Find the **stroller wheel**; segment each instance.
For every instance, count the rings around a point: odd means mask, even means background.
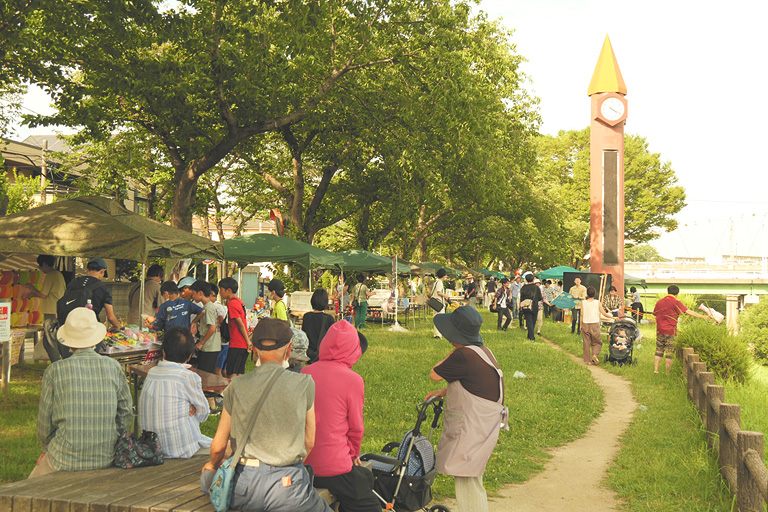
[[[606,362],[607,364],[609,357],[609,356],[610,355],[606,354],[604,356],[604,362]]]
[[[434,505],[436,506],[432,506],[429,510],[429,512],[450,512],[450,511],[447,507],[440,505]]]

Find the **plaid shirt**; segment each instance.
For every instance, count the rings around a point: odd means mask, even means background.
[[[67,471],[99,469],[111,466],[114,455],[114,448],[118,435],[118,429],[128,429],[131,417],[131,395],[126,378],[119,364],[114,360],[98,354],[92,348],[76,350],[70,358],[55,362],[46,369],[43,376],[37,423],[37,433],[54,469]]]
[[[211,439],[201,434],[199,424],[207,419],[209,412],[209,406],[201,387],[201,378],[195,373],[185,368],[181,364],[163,360],[149,370],[139,398],[139,424],[141,429],[157,433],[163,456],[170,458],[189,458],[201,448],[210,448]],[[190,416],[190,404],[196,408],[196,416]]]
[[[622,296],[609,294],[604,297],[603,304],[605,310],[610,311],[619,309],[623,309],[623,301]]]

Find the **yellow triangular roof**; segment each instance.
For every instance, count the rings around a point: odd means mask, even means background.
[[[616,59],[608,36],[607,34],[596,66],[588,90],[588,95],[605,92],[615,92],[627,95],[627,89]]]

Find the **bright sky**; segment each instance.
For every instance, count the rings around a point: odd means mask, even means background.
[[[532,80],[531,89],[541,100],[542,132],[554,135],[561,130],[581,129],[589,124],[590,102],[586,92],[605,37],[609,36],[628,91],[628,120],[624,131],[646,137],[651,150],[670,162],[687,194],[688,206],[677,216],[683,228],[653,243],[665,257],[692,255],[711,256],[730,253],[730,217],[734,218],[734,244],[736,253],[761,255],[765,245],[756,238],[765,239],[766,216],[768,212],[768,164],[761,151],[767,144],[768,95],[763,92],[768,74],[764,61],[768,43],[765,21],[768,17],[768,3],[764,0],[734,0],[730,2],[658,0],[633,1],[585,0],[482,0],[480,7],[492,18],[502,18],[505,26],[515,31],[512,38],[519,54],[528,59],[523,69]]]
[[[764,63],[768,40],[765,22],[768,17],[768,3],[764,0],[734,0],[730,2],[658,0],[635,1],[597,0],[482,0],[480,8],[512,30],[518,53],[528,59],[523,69],[531,78],[530,90],[541,99],[542,132],[555,135],[560,130],[581,129],[589,124],[590,103],[587,90],[604,38],[608,34],[628,89],[628,119],[625,131],[646,137],[651,150],[670,162],[687,194],[688,206],[678,215],[681,228],[653,243],[664,256],[714,256],[730,253],[730,218],[734,219],[734,250],[740,254],[763,255],[768,221],[768,164],[761,151],[767,138],[768,96],[763,91],[768,70]],[[38,91],[27,96],[26,107],[37,112],[47,111],[48,98]],[[17,128],[18,138],[50,130]]]

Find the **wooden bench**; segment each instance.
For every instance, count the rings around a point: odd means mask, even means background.
[[[200,473],[208,456],[199,456],[189,459],[170,459],[160,466],[131,469],[112,468],[92,471],[62,472],[0,486],[0,511],[5,512],[202,512],[215,512],[207,494],[200,491]],[[332,506],[335,498],[326,490],[319,490],[320,494]]]

